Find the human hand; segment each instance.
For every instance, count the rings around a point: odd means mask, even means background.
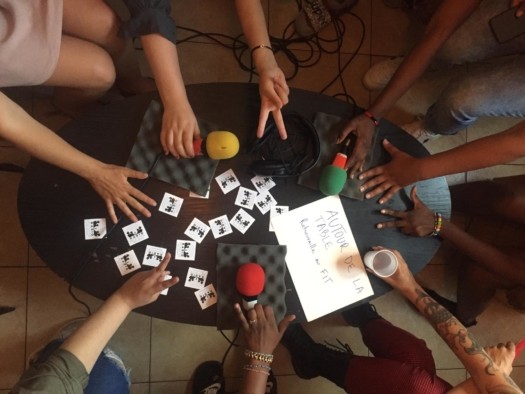
[[[510,375],[512,371],[512,366],[515,356],[516,345],[510,341],[505,344],[500,343],[496,346],[485,347],[484,349],[493,361],[496,366],[505,374]]]
[[[521,17],[524,15],[525,11],[525,0],[511,0],[511,8],[518,7],[516,13],[516,17]]]
[[[143,215],[150,218],[151,214],[139,201],[139,200],[151,206],[156,206],[156,202],[151,198],[134,187],[128,182],[128,178],[146,179],[148,174],[124,167],[106,164],[101,167],[97,168],[92,175],[88,176],[87,178],[93,188],[102,198],[105,201],[108,212],[113,223],[117,223],[117,218],[114,207],[115,204],[128,218],[134,222],[138,220],[135,214],[131,211],[129,207],[133,208]]]
[[[394,288],[398,290],[403,293],[406,290],[412,290],[418,286],[417,283],[406,262],[402,256],[397,250],[393,249],[389,249],[393,253],[394,253],[398,261],[398,267],[395,273],[388,277],[382,277],[376,276],[384,281]],[[381,246],[375,246],[371,249],[376,250],[387,249]],[[367,268],[366,268],[368,272],[370,272],[375,275],[373,271]]]
[[[273,64],[263,67],[258,67],[259,73],[259,90],[261,101],[261,106],[256,137],[260,138],[263,136],[266,123],[270,112],[271,112],[280,135],[281,139],[286,140],[287,134],[283,118],[281,111],[282,107],[288,103],[289,88],[284,75],[282,71],[273,60]]]
[[[402,188],[419,180],[418,168],[417,163],[417,159],[398,149],[387,140],[383,140],[383,146],[391,157],[391,161],[384,165],[378,166],[366,171],[359,175],[360,180],[369,179],[359,189],[366,192],[365,198],[369,199],[379,194],[385,192],[378,203],[382,204],[390,200],[394,194]]]
[[[388,228],[399,228],[404,234],[421,237],[430,235],[434,229],[434,214],[418,197],[416,187],[414,186],[411,191],[411,195],[410,196],[414,204],[413,210],[399,211],[387,209],[382,209],[381,212],[384,215],[390,216],[400,219],[396,220],[379,223],[375,226],[379,229]]]
[[[337,144],[342,143],[350,132],[355,133],[356,137],[355,145],[351,156],[347,160],[345,168],[349,172],[349,176],[352,180],[356,173],[362,171],[367,155],[371,148],[375,132],[375,126],[372,120],[363,115],[359,115],[348,122],[344,127],[337,139]]]
[[[200,132],[197,120],[190,105],[187,100],[178,104],[176,108],[165,108],[162,121],[162,127],[160,137],[161,144],[166,155],[170,153],[177,159],[181,157],[188,158],[194,157],[193,139],[200,138]]]
[[[247,348],[252,351],[268,354],[272,354],[274,350],[277,346],[291,321],[295,319],[294,315],[286,315],[281,322],[277,325],[272,306],[263,306],[257,303],[254,308],[247,311],[245,315],[239,304],[235,304],[234,308],[240,322],[242,330],[243,330]]]
[[[168,251],[160,264],[155,268],[148,271],[142,271],[135,274],[115,292],[115,296],[119,297],[132,309],[146,305],[156,301],[162,291],[178,283],[180,278],[174,277],[165,281],[165,276],[171,273],[166,270],[167,266],[171,259],[171,255]]]

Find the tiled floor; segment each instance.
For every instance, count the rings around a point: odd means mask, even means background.
[[[32,250],[25,237],[18,220],[16,196],[21,174],[0,171],[0,304],[16,306],[16,311],[0,316],[0,393],[7,393],[23,370],[28,356],[48,339],[68,320],[83,315],[84,311],[68,294],[66,283],[51,272]],[[228,344],[216,329],[190,326],[160,320],[133,313],[117,333],[112,344],[131,368],[134,393],[190,393],[192,371],[200,362],[210,359],[221,359]],[[353,10],[365,23],[364,33],[354,15],[343,16],[347,28],[341,59],[342,64],[354,54],[363,33],[363,45],[342,75],[349,93],[361,107],[367,107],[374,96],[361,85],[361,77],[370,65],[389,56],[402,55],[410,45],[413,29],[406,14],[384,6],[381,0],[361,1]],[[433,350],[440,376],[453,383],[463,380],[467,373],[430,326],[405,303],[398,294],[391,292],[375,301],[378,311],[389,320],[423,338]],[[195,42],[186,42],[179,45],[182,70],[187,84],[218,81],[247,81],[248,75],[239,69],[229,50],[212,44],[202,38]],[[240,31],[231,0],[174,0],[174,14],[179,24],[205,32],[221,32],[235,37]],[[525,316],[507,307],[503,296],[498,296],[480,317],[478,325],[472,330],[484,345],[519,339],[525,335]],[[389,120],[401,124],[412,120],[415,115],[423,113],[446,81],[456,72],[468,72],[468,65],[444,72],[431,72],[408,92],[388,115]],[[275,368],[281,393],[337,393],[342,391],[320,378],[307,381],[295,377],[285,348],[277,347]],[[445,244],[431,263],[419,276],[423,282],[450,297],[455,297],[456,267],[451,263],[457,252],[449,245]],[[368,355],[356,329],[345,326],[340,316],[330,316],[306,325],[306,329],[317,340],[338,338],[351,345],[356,354]],[[8,93],[34,116],[53,129],[58,128],[67,120],[53,111],[44,92],[38,88],[10,89]],[[338,54],[323,54],[315,66],[299,70],[297,76],[289,82],[290,86],[315,91],[322,89],[336,74]],[[504,129],[516,121],[507,119],[481,120],[474,126],[453,137],[434,140],[428,146],[432,153],[451,148],[484,135]],[[297,9],[295,0],[265,1],[271,35],[281,36],[284,28],[294,18]],[[447,177],[451,183],[525,173],[525,161],[521,160],[511,164]],[[226,360],[226,373],[229,392],[239,387],[241,352],[235,348]],[[503,232],[500,228],[481,223],[475,226],[477,236],[504,244],[508,239],[507,234],[516,235],[514,228]],[[0,163],[10,162],[22,166],[27,163],[28,157],[5,142],[0,142]],[[513,376],[520,386],[525,387],[525,354],[516,361]],[[102,302],[77,290],[78,296],[94,308]],[[325,91],[330,95],[342,92],[341,84],[337,81]],[[292,49],[298,56],[306,54],[304,44],[294,44]],[[279,56],[283,69],[289,72],[292,67],[283,56]],[[333,36],[333,28],[328,28],[322,36]],[[462,217],[456,223],[463,224]]]

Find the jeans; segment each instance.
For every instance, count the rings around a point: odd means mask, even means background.
[[[475,122],[480,116],[504,116],[521,117],[525,116],[525,73],[523,72],[525,64],[525,34],[517,37],[503,44],[498,43],[489,27],[489,20],[509,7],[509,0],[484,0],[478,8],[448,40],[435,57],[434,66],[440,67],[479,61],[495,57],[491,62],[481,62],[473,67],[469,66],[468,73],[453,79],[439,96],[435,104],[430,107],[424,119],[424,128],[436,134],[454,134]]]
[[[88,385],[84,390],[84,394],[128,394],[130,391],[130,379],[122,361],[114,352],[106,347],[97,360],[89,376],[89,381]],[[45,346],[38,356],[36,363],[44,361],[52,353],[59,348],[64,340],[56,339]]]

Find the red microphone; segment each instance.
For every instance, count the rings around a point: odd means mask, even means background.
[[[525,348],[525,338],[523,338],[516,344],[515,351],[515,358],[518,358],[520,354]]]
[[[253,309],[257,302],[257,297],[264,290],[265,274],[263,269],[258,263],[249,262],[239,266],[236,278],[236,287],[243,300],[243,306],[245,310]]]

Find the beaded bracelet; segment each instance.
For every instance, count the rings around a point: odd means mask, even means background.
[[[373,122],[376,127],[379,126],[379,122],[369,111],[365,111],[363,114]]]
[[[442,226],[443,221],[442,216],[442,214],[438,212],[435,212],[434,215],[434,229],[430,236],[433,236],[435,237],[439,236]]]
[[[250,52],[251,57],[253,57],[253,53],[257,50],[263,48],[267,49],[273,52],[273,48],[272,47],[267,45],[261,44],[262,45],[258,45],[252,48]]]
[[[263,364],[245,364],[244,367],[247,368],[255,368],[264,369],[270,371],[271,369],[271,367],[267,365]]]
[[[270,364],[273,362],[273,354],[268,354],[257,352],[256,352],[246,349],[244,353],[245,356],[249,358],[253,359]]]
[[[265,375],[268,376],[270,375],[269,371],[267,371],[255,368],[250,367],[249,364],[243,367],[243,369],[248,371],[260,373]]]

